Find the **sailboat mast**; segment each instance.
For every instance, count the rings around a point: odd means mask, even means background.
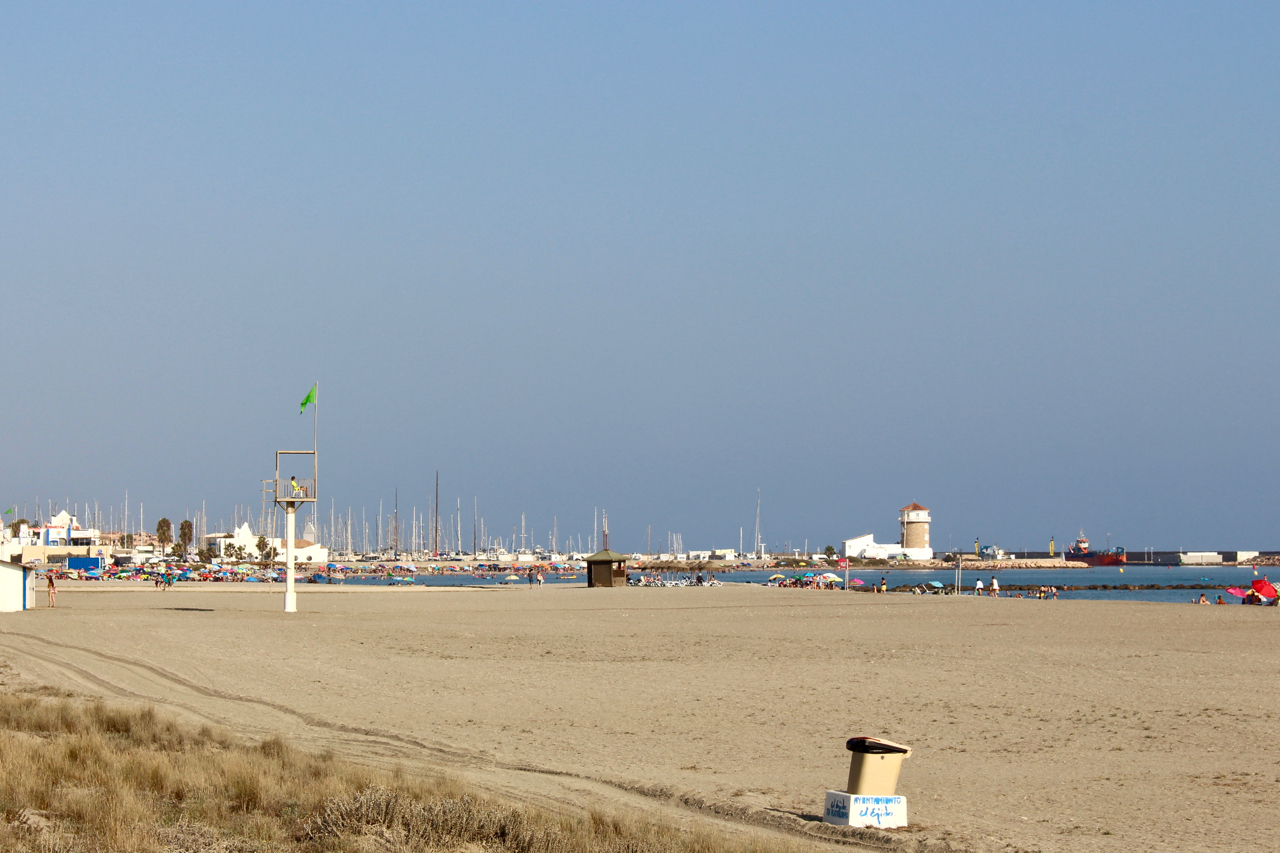
[[[755,531],[754,552],[757,559],[760,558],[761,545],[760,540],[761,535],[760,526],[760,511],[761,507],[760,498],[760,490],[758,489],[757,509]]]

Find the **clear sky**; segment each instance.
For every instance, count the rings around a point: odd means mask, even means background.
[[[148,518],[179,517],[205,500],[214,519],[257,501],[277,448],[307,446],[312,426],[297,404],[319,379],[322,506],[375,508],[379,499],[424,509],[438,468],[446,505],[476,497],[490,530],[509,532],[524,511],[533,535],[590,533],[593,506],[609,510],[613,546],[630,551],[679,531],[689,549],[751,543],[759,488],[766,541],[816,547],[868,531],[894,542],[898,508],[916,500],[933,510],[935,548],[982,541],[1035,550],[1085,533],[1126,547],[1279,549],[1274,331],[1280,311],[1278,8],[1275,4],[538,3],[220,3],[5,4],[0,16],[0,241],[7,413],[0,501],[145,502]]]

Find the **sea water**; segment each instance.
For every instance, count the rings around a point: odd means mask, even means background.
[[[1234,586],[1248,589],[1253,580],[1265,577],[1270,567],[1234,566],[1164,566],[1131,565],[1123,567],[1056,568],[1042,569],[963,570],[961,574],[961,588],[970,588],[980,579],[987,594],[993,574],[1000,583],[1002,594],[1011,586],[1058,586],[1060,599],[1121,600],[1182,603],[1196,600],[1202,592],[1213,602],[1220,593],[1227,603],[1238,603],[1242,600],[1225,593],[1225,587]],[[853,579],[862,579],[866,586],[879,583],[883,575],[889,587],[928,585],[931,580],[949,586],[955,583],[955,569],[915,570],[885,567],[858,567],[849,569],[850,587],[854,589]],[[1085,589],[1063,591],[1063,587],[1104,586],[1140,586],[1149,584],[1190,586],[1194,588],[1169,590]],[[790,577],[798,572],[793,569],[767,572],[739,572],[723,578],[727,580],[749,579],[755,582],[765,582],[769,576],[780,573]],[[823,568],[819,572],[831,571],[843,579],[844,570]]]
[[[1189,604],[1203,592],[1213,602],[1220,593],[1228,603],[1240,603],[1239,599],[1224,593],[1227,586],[1249,587],[1253,580],[1262,578],[1270,571],[1270,567],[1234,566],[1164,566],[1128,565],[1122,573],[1119,567],[1062,568],[1042,569],[964,570],[961,577],[962,587],[971,587],[980,578],[987,592],[993,574],[998,578],[1003,592],[1012,586],[1057,586],[1062,600],[1124,600]],[[849,568],[850,587],[854,578],[863,580],[865,586],[878,585],[881,577],[885,577],[889,587],[927,585],[932,580],[948,586],[954,583],[955,569],[917,570],[883,567]],[[415,575],[413,585],[440,587],[487,586],[501,585],[503,576],[482,578],[462,573]],[[797,570],[716,571],[714,576],[727,583],[766,584],[770,575],[781,574],[790,577],[798,573],[831,571],[843,579],[844,570],[821,568]],[[1170,590],[1131,590],[1125,589],[1064,591],[1063,586],[1080,587],[1093,585],[1140,586],[1149,584],[1190,586],[1194,588]],[[545,573],[546,585],[585,587],[585,570],[580,570],[576,579],[564,580],[554,573]],[[348,585],[410,585],[380,577],[359,577],[344,580]],[[508,585],[528,586],[527,578],[522,577]]]

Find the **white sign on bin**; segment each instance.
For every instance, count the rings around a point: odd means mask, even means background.
[[[860,827],[895,828],[908,826],[907,799],[901,796],[854,795],[846,792],[828,790],[826,794],[823,821],[829,824]]]

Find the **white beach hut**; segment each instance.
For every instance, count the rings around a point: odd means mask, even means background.
[[[0,612],[13,612],[29,609],[34,606],[34,570],[9,562],[0,562]]]

